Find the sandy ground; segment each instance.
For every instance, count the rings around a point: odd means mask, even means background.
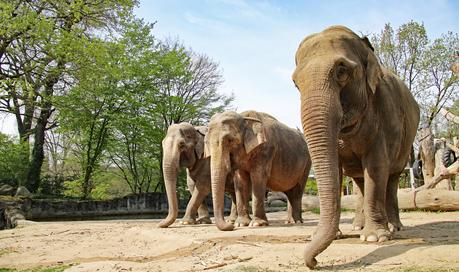
[[[300,225],[284,225],[285,212],[268,213],[271,226],[260,228],[239,228],[231,232],[221,232],[213,225],[182,226],[178,222],[166,229],[157,228],[158,220],[132,220],[36,223],[24,225],[16,229],[0,231],[0,268],[18,268],[22,269],[52,266],[71,265],[66,271],[271,271],[309,271],[303,264],[302,253],[318,221],[318,215],[306,212],[302,215],[306,222]],[[340,226],[345,238],[333,242],[331,246],[318,257],[320,271],[328,270],[351,271],[371,270],[376,271],[415,271],[421,268],[433,271],[441,269],[448,271],[459,271],[459,212],[438,213],[420,212],[401,213],[404,230],[396,234],[393,240],[378,244],[359,242],[358,233],[351,231],[353,213],[343,213]]]

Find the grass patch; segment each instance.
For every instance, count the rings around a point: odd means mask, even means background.
[[[62,266],[48,267],[41,267],[30,269],[14,269],[4,268],[0,268],[0,272],[62,272],[66,269],[70,267],[70,265],[60,265]]]

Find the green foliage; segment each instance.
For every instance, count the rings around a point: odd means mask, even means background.
[[[304,192],[307,194],[312,195],[317,195],[318,190],[317,187],[317,183],[315,179],[313,178],[308,178],[308,180],[306,184]]]
[[[455,53],[459,47],[459,37],[457,33],[449,32],[434,40],[429,39],[424,25],[413,21],[411,21],[402,25],[398,28],[394,30],[388,22],[379,35],[373,35],[371,39],[376,53],[384,66],[397,74],[406,84],[420,106],[421,110],[421,123],[427,123],[429,126],[437,124],[436,117],[442,108],[450,105],[459,98],[459,93],[457,90],[459,86],[459,77],[452,72],[451,65],[455,59]]]
[[[196,54],[179,43],[158,41],[152,34],[153,25],[132,17],[132,8],[138,1],[128,0],[117,1],[104,0],[91,4],[80,1],[13,1],[0,3],[0,51],[0,61],[5,64],[0,67],[0,89],[1,109],[17,116],[20,140],[29,146],[29,135],[38,133],[35,138],[28,178],[35,192],[38,187],[41,194],[58,196],[91,198],[104,198],[113,193],[113,182],[104,178],[109,175],[118,183],[116,194],[124,194],[126,187],[119,184],[120,176],[134,194],[162,188],[162,158],[161,143],[169,124],[186,121],[196,124],[205,123],[214,113],[228,108],[233,98],[219,93],[218,88],[223,80],[218,65],[205,55]],[[58,127],[51,132],[61,135],[64,139],[56,143],[57,148],[48,147],[50,155],[47,159],[43,150],[45,130]],[[178,188],[181,193],[186,194],[185,176],[181,173]],[[40,185],[35,181],[43,170]]]
[[[52,97],[65,94],[67,90],[81,80],[79,72],[81,67],[85,67],[88,53],[94,50],[91,42],[98,39],[95,34],[103,35],[104,30],[114,30],[114,26],[131,14],[133,8],[137,1],[129,0],[116,1],[112,0],[105,0],[89,3],[82,1],[62,1],[58,0],[38,1],[27,1],[13,0],[0,2],[0,37],[0,61],[2,65],[0,69],[0,95],[1,103],[0,110],[14,114],[18,123],[18,130],[21,142],[29,143],[29,136],[35,134],[33,145],[31,161],[29,165],[28,178],[28,188],[34,192],[38,189],[41,169],[44,157],[44,136],[47,129],[57,126],[53,117],[55,110]]]
[[[13,186],[24,185],[26,182],[28,163],[27,165],[28,160],[23,159],[28,157],[27,148],[22,144],[17,143],[17,140],[0,133],[0,183],[5,183],[9,184]]]

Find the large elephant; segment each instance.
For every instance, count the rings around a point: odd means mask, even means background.
[[[340,214],[340,185],[343,174],[352,177],[356,182],[358,191],[361,196],[363,215],[357,214],[354,224],[357,228],[363,227],[360,239],[368,241],[383,241],[390,238],[389,222],[395,230],[402,226],[399,218],[397,198],[398,178],[407,163],[419,120],[419,107],[404,83],[395,75],[380,65],[371,45],[366,37],[361,38],[346,27],[334,26],[307,37],[301,42],[296,54],[296,68],[292,76],[293,80],[301,95],[301,115],[304,132],[310,151],[317,181],[320,198],[320,219],[317,232],[305,251],[305,264],[312,269],[317,263],[315,257],[330,245],[338,229]]]
[[[169,127],[166,135],[162,142],[163,150],[163,171],[169,207],[169,212],[167,218],[158,223],[160,227],[167,227],[172,224],[176,220],[178,213],[178,209],[176,191],[176,186],[177,176],[181,168],[187,168],[187,184],[192,196],[187,206],[185,215],[182,220],[182,224],[192,224],[196,223],[196,214],[198,211],[199,223],[211,223],[208,211],[207,205],[203,203],[204,199],[210,192],[211,185],[210,166],[210,158],[203,158],[204,148],[204,137],[207,131],[207,127],[195,127],[188,123],[184,122],[178,124],[174,124]],[[231,177],[229,177],[225,187],[227,192],[231,192],[233,203],[230,217],[234,221],[236,217],[234,187]]]
[[[235,226],[224,221],[223,214],[223,202],[224,184],[227,176],[235,173],[237,207],[238,217],[235,225],[263,226],[268,224],[264,208],[264,200],[267,187],[274,191],[286,192],[289,202],[289,222],[302,222],[301,213],[301,199],[311,165],[307,145],[303,135],[299,131],[292,129],[281,123],[268,114],[254,111],[247,111],[240,114],[231,111],[213,115],[209,124],[209,130],[205,140],[205,153],[211,157],[211,168],[212,190],[215,220],[217,227],[221,230],[232,230]],[[251,186],[252,190],[252,205],[253,219],[248,216],[246,203],[248,203],[247,192]]]

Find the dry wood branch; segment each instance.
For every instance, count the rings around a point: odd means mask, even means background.
[[[457,116],[443,108],[440,110],[440,114],[441,114],[449,121],[453,122],[457,124],[459,124],[459,116]]]
[[[438,183],[444,179],[447,179],[452,177],[459,173],[459,160],[447,168],[444,169],[439,173],[432,178],[431,182],[415,189],[416,192],[427,189],[431,189],[435,187]]]

